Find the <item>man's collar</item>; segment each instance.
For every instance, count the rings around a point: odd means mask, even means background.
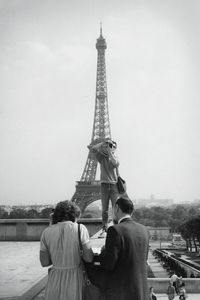
[[[122,220],[127,219],[131,219],[131,216],[127,214],[127,215],[124,216],[118,220],[118,224],[122,222]]]

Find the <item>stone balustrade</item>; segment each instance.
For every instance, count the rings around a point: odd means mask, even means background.
[[[49,219],[0,219],[0,241],[39,241],[40,239],[41,234],[46,227],[49,226]],[[102,222],[101,219],[87,219],[83,218],[78,221],[86,226],[89,232],[90,236],[93,236],[96,232],[100,230],[102,226]]]
[[[169,278],[148,278],[148,281],[149,287],[153,286],[156,293],[166,293],[168,285],[169,285]],[[200,293],[200,278],[183,278],[183,282],[185,283],[185,288],[186,286],[187,293]]]

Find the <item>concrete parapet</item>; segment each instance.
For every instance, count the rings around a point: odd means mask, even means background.
[[[44,229],[48,226],[49,226],[49,219],[0,219],[0,241],[39,241],[42,233]],[[85,225],[87,228],[91,237],[93,235],[101,229],[102,223],[101,219],[80,219],[79,222]]]
[[[47,219],[1,219],[0,222],[0,241],[38,241],[40,238],[41,234],[45,228],[49,225],[49,220]]]
[[[169,278],[148,278],[148,281],[149,287],[154,287],[155,293],[166,293],[168,285],[169,285]],[[200,278],[183,278],[183,282],[185,283],[185,286],[187,293],[196,293],[200,294]]]

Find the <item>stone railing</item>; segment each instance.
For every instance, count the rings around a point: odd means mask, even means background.
[[[154,289],[155,293],[166,293],[168,285],[169,285],[169,278],[148,278],[148,283],[150,288],[152,286]],[[200,294],[200,278],[183,278],[183,282],[185,283],[185,288],[186,286],[187,293],[196,293]]]
[[[200,265],[196,263],[193,260],[192,262],[185,259],[184,259],[177,257],[170,252],[166,250],[162,249],[163,250],[157,249],[156,248],[155,252],[160,258],[163,261],[169,265],[172,269],[177,270],[179,266],[180,267],[184,270],[185,274],[185,276],[183,275],[181,276],[189,278],[192,277],[200,278]]]
[[[46,227],[49,226],[49,219],[0,219],[0,241],[39,241],[40,239],[41,234]],[[84,224],[87,228],[89,232],[90,236],[92,236],[98,231],[101,229],[102,223],[101,219],[81,219],[77,222]]]

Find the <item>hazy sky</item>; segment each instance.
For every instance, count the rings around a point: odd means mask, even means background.
[[[118,144],[117,154],[120,161],[121,176],[127,180],[128,194],[134,199],[147,198],[153,193],[157,198],[171,198],[177,201],[191,201],[200,197],[200,102],[199,98],[200,90],[200,1],[196,0],[103,0],[99,1],[91,0],[0,0],[0,204],[43,204],[52,203],[71,198],[75,190],[75,181],[80,179],[85,165],[88,152],[87,146],[91,140],[94,113],[97,57],[95,46],[96,40],[99,36],[99,22],[103,22],[103,35],[107,40],[106,61],[109,110],[112,137]]]

